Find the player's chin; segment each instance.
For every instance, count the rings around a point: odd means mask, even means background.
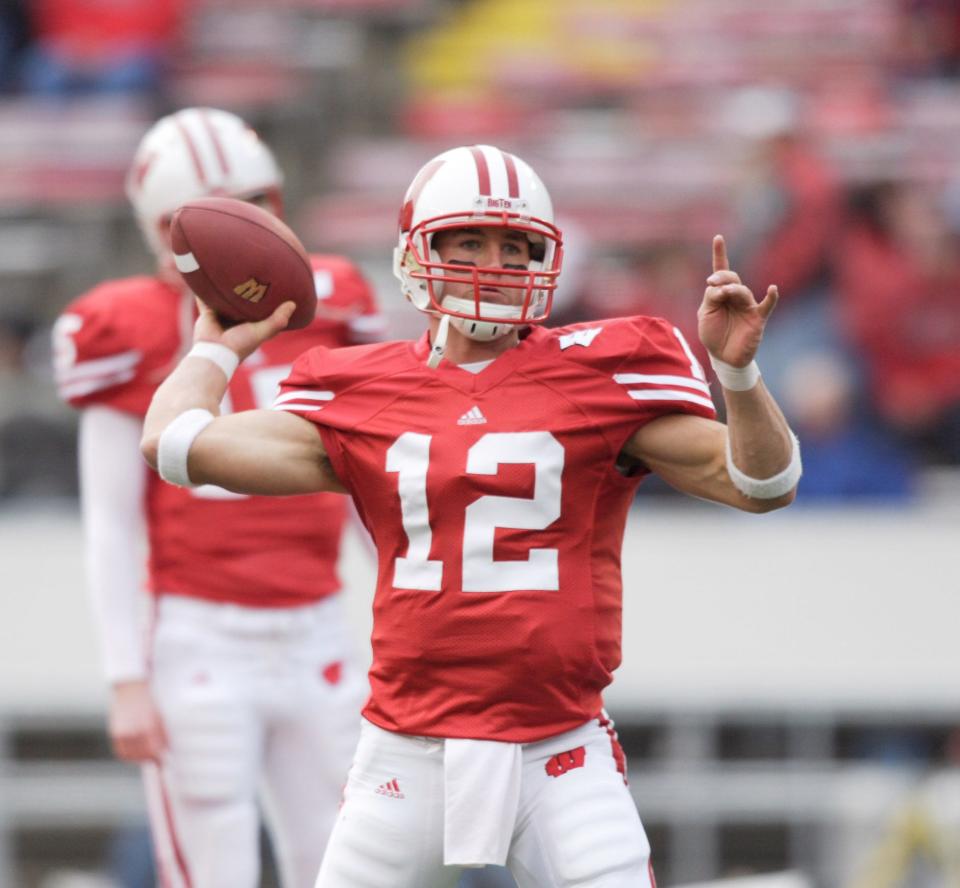
[[[483,302],[496,305],[519,306],[523,303],[524,291],[520,289],[506,287],[502,288],[482,287],[480,290],[480,298]]]
[[[472,302],[476,300],[488,305],[507,306],[519,307],[523,304],[525,296],[525,289],[505,287],[501,288],[489,287],[480,287],[477,291],[471,286],[449,286],[444,289],[442,298],[451,297]]]

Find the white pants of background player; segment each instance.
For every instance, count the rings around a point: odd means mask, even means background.
[[[596,719],[576,729],[544,741],[523,745],[519,807],[506,863],[521,888],[655,888],[649,861],[650,847],[632,798],[617,767],[611,733]],[[360,740],[337,821],[315,888],[453,888],[462,868],[444,865],[444,740],[389,733],[363,720]],[[571,762],[563,753],[583,748],[582,764],[561,771],[547,767],[554,755]]]
[[[151,828],[163,888],[253,888],[260,883],[258,789],[262,790],[285,888],[312,888],[333,823],[357,740],[367,680],[352,661],[339,599],[334,596],[314,605],[290,609],[248,608],[164,595],[159,600],[153,647],[152,687],[168,733],[169,753],[162,767],[144,767]]]

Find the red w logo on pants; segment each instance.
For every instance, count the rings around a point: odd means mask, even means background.
[[[581,746],[574,749],[560,753],[549,759],[545,766],[546,773],[552,777],[558,777],[567,772],[576,768],[583,767],[585,759],[585,748]]]

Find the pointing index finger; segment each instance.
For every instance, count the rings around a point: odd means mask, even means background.
[[[713,240],[713,271],[729,270],[729,266],[724,239],[722,235],[716,235]]]

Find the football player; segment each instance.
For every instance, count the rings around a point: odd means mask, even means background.
[[[262,784],[286,888],[312,887],[335,814],[358,732],[366,679],[353,662],[338,595],[337,562],[345,499],[326,493],[272,500],[238,495],[212,485],[178,490],[146,468],[139,451],[142,422],[153,392],[189,347],[196,303],[176,272],[169,242],[170,215],[183,202],[210,195],[228,195],[255,202],[281,213],[281,173],[270,150],[241,118],[220,110],[192,107],[159,120],[142,139],[129,172],[127,190],[142,231],[158,262],[153,275],[104,282],[69,305],[54,326],[56,375],[60,396],[81,411],[79,440],[86,553],[109,693],[109,734],[118,757],[144,764],[149,816],[161,883],[168,888],[252,888],[259,883],[258,787]],[[313,346],[335,347],[368,339],[378,324],[372,292],[356,267],[340,256],[313,256],[319,313],[312,326],[261,344],[218,397],[221,412],[269,406],[297,354]],[[149,541],[146,585],[152,597],[149,634],[141,632],[143,537]]]
[[[447,888],[463,868],[506,862],[521,887],[649,888],[654,884],[646,836],[625,781],[624,757],[601,697],[620,661],[621,541],[627,512],[638,483],[651,471],[690,494],[754,513],[790,504],[801,471],[797,442],[762,381],[754,358],[778,296],[773,286],[759,302],[728,266],[723,239],[717,238],[699,318],[699,334],[723,387],[728,424],[718,423],[705,374],[678,329],[657,318],[628,317],[547,330],[543,325],[561,267],[562,245],[548,193],[536,173],[521,159],[488,145],[446,151],[422,167],[403,202],[395,267],[405,296],[428,317],[428,330],[418,341],[384,343],[343,350],[313,348],[298,359],[272,410],[215,415],[234,365],[283,328],[293,305],[285,304],[266,320],[223,330],[207,310],[194,330],[201,354],[186,357],[156,393],[146,419],[143,452],[176,485],[215,483],[242,492],[342,490],[351,495],[378,548],[379,562],[372,640],[371,690],[343,804],[320,871],[317,888]]]

